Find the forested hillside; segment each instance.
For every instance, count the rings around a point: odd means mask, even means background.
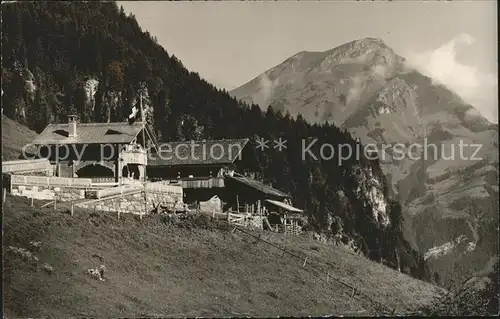
[[[2,104],[4,114],[38,132],[50,122],[66,121],[67,114],[78,114],[82,122],[123,121],[137,103],[139,91],[144,97],[148,122],[160,141],[251,137],[250,155],[244,157],[240,164],[239,171],[255,172],[261,179],[291,194],[295,205],[305,209],[312,227],[323,232],[334,241],[357,250],[373,259],[421,278],[430,278],[424,262],[403,238],[401,231],[401,206],[389,198],[387,183],[378,162],[353,156],[338,166],[338,153],[328,160],[301,158],[302,139],[319,138],[322,143],[349,144],[354,150],[357,144],[348,133],[328,124],[310,126],[299,116],[295,119],[270,107],[265,113],[258,106],[241,103],[202,79],[197,73],[188,71],[177,58],[158,44],[153,36],[142,31],[133,15],[128,16],[114,3],[70,2],[16,2],[2,5]],[[281,137],[287,140],[287,149],[281,152],[271,146],[264,151],[256,150],[254,141],[257,136],[271,140]],[[313,153],[319,154],[317,146]]]

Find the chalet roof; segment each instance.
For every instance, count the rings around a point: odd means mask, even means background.
[[[164,143],[161,146],[157,154],[152,154],[148,161],[148,166],[182,166],[195,165],[218,164],[231,164],[239,157],[243,149],[249,140],[247,139],[225,139],[223,140],[214,140],[192,141]]]
[[[278,207],[285,209],[286,211],[293,212],[301,213],[304,211],[300,209],[299,209],[285,203],[279,201],[266,199],[265,201]]]
[[[281,191],[263,183],[248,177],[243,176],[239,174],[234,174],[233,176],[229,176],[227,177],[231,179],[244,184],[261,192],[265,194],[281,198],[290,198],[291,196]]]
[[[136,122],[132,124],[128,124],[127,122],[115,122],[111,123],[78,123],[76,128],[77,136],[73,137],[68,137],[69,131],[69,123],[57,124],[49,124],[32,143],[36,145],[69,144],[91,144],[100,143],[104,144],[108,143],[113,144],[126,144],[131,143],[136,136],[141,132],[143,126],[141,122]]]

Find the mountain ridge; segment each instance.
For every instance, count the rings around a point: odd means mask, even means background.
[[[493,174],[498,177],[498,169],[493,166],[493,171],[481,171],[483,164],[471,159],[473,151],[471,145],[482,145],[476,156],[490,164],[498,163],[498,126],[490,122],[471,105],[445,86],[409,66],[406,59],[398,55],[381,40],[366,38],[352,41],[321,53],[307,71],[293,73],[291,63],[284,63],[268,70],[249,82],[231,91],[231,95],[241,100],[258,104],[265,110],[268,106],[295,117],[301,115],[309,123],[332,123],[349,132],[365,145],[376,145],[383,170],[396,197],[403,201],[406,219],[406,238],[425,255],[430,248],[450,244],[459,238],[453,228],[462,230],[470,242],[475,243],[474,235],[468,231],[471,217],[469,204],[461,207],[455,204],[457,198],[486,197],[484,204],[491,215],[490,207],[498,206],[498,182],[484,174]],[[382,152],[383,147],[402,143],[407,151],[412,144],[419,148],[412,154],[421,160],[411,160],[408,154],[400,161],[392,148]],[[449,157],[452,148],[456,148],[462,142],[470,147],[464,151],[469,159],[464,160],[458,159],[458,148],[452,160],[444,159],[443,154]],[[450,216],[460,216],[465,224],[455,223],[442,236],[437,233]],[[436,229],[434,235],[418,236],[415,232],[416,224],[423,224]],[[425,222],[426,210],[437,210],[442,218],[434,217]],[[441,276],[457,285],[460,280],[443,270]],[[304,54],[294,55],[294,64],[300,65],[302,59],[309,61]],[[498,231],[490,230],[485,236],[494,237],[498,235]],[[491,246],[491,251],[482,258],[486,262],[488,254],[494,254],[495,248]],[[465,179],[460,176],[467,170],[472,172]],[[427,147],[428,154],[423,152],[423,147]],[[287,75],[274,77],[274,73]],[[437,145],[435,149],[425,143]],[[464,276],[471,274],[467,269]],[[268,76],[272,81],[264,81]],[[477,266],[470,265],[472,270]],[[257,79],[265,79],[258,83]]]

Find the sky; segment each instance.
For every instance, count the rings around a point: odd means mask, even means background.
[[[231,90],[249,81],[300,51],[325,51],[350,41],[367,37],[380,38],[397,53],[407,58],[413,67],[456,92],[465,100],[473,105],[492,122],[498,123],[497,98],[497,10],[495,1],[486,0],[460,1],[413,1],[409,0],[364,2],[346,1],[256,1],[132,2],[119,2],[127,13],[133,13],[144,31],[149,31],[168,52],[179,58],[186,67],[220,88]]]

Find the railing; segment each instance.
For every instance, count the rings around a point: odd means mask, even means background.
[[[54,177],[31,176],[19,175],[11,175],[11,185],[31,185],[38,186],[61,187],[70,187],[87,188],[92,186],[92,180],[84,178],[76,178]]]
[[[188,179],[180,180],[180,182],[182,186],[182,188],[221,188],[225,186],[224,179],[222,178],[210,178],[206,179]]]
[[[3,161],[2,164],[2,173],[15,172],[19,172],[42,171],[46,171],[48,172],[53,170],[53,169],[48,159],[36,159],[32,160],[25,160]]]
[[[147,183],[146,184],[146,191],[148,192],[152,192],[169,194],[173,194],[182,196],[183,192],[182,187],[174,185],[170,185],[163,182],[149,182]]]
[[[92,183],[115,183],[115,178],[113,177],[91,177]]]
[[[98,199],[107,197],[115,195],[128,195],[126,194],[141,192],[143,189],[142,185],[123,185],[125,186],[113,187],[92,191],[88,191],[86,195],[86,198],[93,198]]]
[[[142,191],[144,191],[144,187],[142,183],[134,183],[128,184],[120,185],[116,187],[110,187],[102,189],[98,189],[88,190],[86,194],[86,198],[93,198],[97,199],[117,195],[126,195],[130,193],[136,193]],[[145,192],[150,193],[176,195],[180,196],[182,199],[183,192],[181,186],[174,186],[159,182],[160,183],[146,183],[145,188]],[[97,184],[93,184],[94,187]]]

